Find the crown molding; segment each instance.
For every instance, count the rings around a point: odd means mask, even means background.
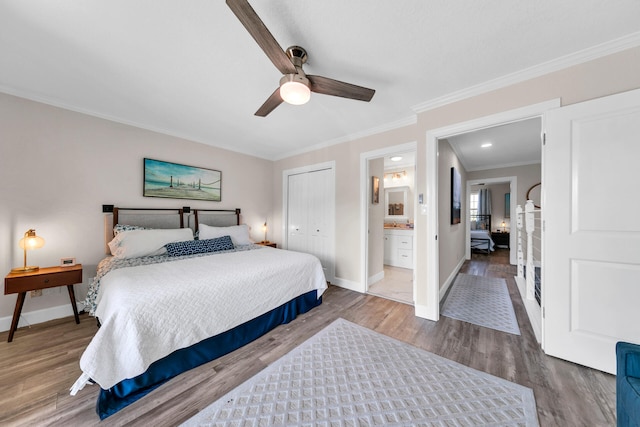
[[[626,36],[579,51],[553,60],[476,85],[421,103],[411,108],[417,114],[444,106],[448,104],[466,99],[551,73],[619,52],[640,46],[640,31]]]

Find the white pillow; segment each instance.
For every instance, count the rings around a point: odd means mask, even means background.
[[[235,226],[219,227],[210,226],[203,224],[199,224],[198,228],[199,232],[199,239],[203,240],[216,238],[228,235],[230,236],[234,246],[241,245],[247,245],[252,243],[249,236],[249,230],[247,225],[243,224]]]
[[[148,256],[162,255],[167,253],[165,246],[167,243],[191,240],[193,240],[193,231],[189,228],[182,228],[178,229],[158,229],[140,230],[124,231],[119,233],[108,245],[113,256],[117,258],[134,258]]]

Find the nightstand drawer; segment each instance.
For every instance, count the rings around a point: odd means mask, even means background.
[[[82,283],[82,269],[73,269],[75,270],[53,272],[28,276],[24,276],[12,278],[10,275],[5,278],[5,294],[24,292],[33,290],[50,288],[54,287],[71,285],[78,283]]]

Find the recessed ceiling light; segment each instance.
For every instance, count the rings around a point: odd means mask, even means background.
[[[396,162],[402,160],[402,157],[400,156],[394,156],[390,158],[390,160]]]
[[[483,148],[487,148],[492,146],[492,143],[484,143],[480,146]]]

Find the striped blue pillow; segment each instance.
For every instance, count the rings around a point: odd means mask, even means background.
[[[198,240],[193,240],[169,243],[165,245],[169,256],[178,256],[214,252],[234,249],[234,246],[230,236],[223,236],[214,239]]]

